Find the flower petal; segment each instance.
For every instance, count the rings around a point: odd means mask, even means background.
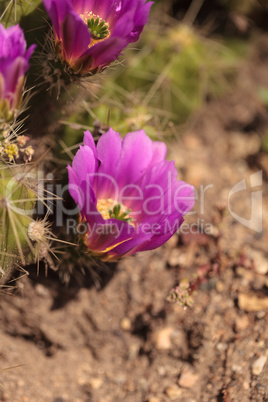
[[[78,15],[73,11],[69,11],[62,23],[60,28],[61,30],[61,35],[63,46],[64,56],[67,61],[71,64],[84,54],[88,49],[91,40],[91,36],[89,31],[86,25]]]
[[[159,225],[158,234],[157,232],[156,234],[157,230],[152,230],[153,233],[149,241],[147,241],[142,244],[138,247],[136,251],[143,251],[152,250],[161,246],[171,238],[178,230],[182,224],[184,220],[182,216],[178,216],[175,214],[165,217],[164,225],[163,223],[160,227]]]
[[[93,137],[90,131],[88,130],[84,132],[84,137],[83,141],[84,145],[90,147],[93,153],[95,158],[97,159],[97,152],[95,142]]]
[[[136,183],[145,172],[149,165],[152,159],[153,151],[152,142],[150,138],[145,134],[144,130],[128,133],[123,140],[121,157],[117,167],[116,176],[117,181],[121,188],[128,183]]]
[[[173,199],[175,207],[176,210],[183,215],[187,214],[193,207],[195,202],[195,196],[194,187],[183,181],[177,181],[175,184],[175,188],[174,199]]]
[[[137,7],[137,11],[135,15],[134,23],[134,27],[130,34],[128,38],[130,42],[135,42],[138,40],[141,33],[144,27],[147,23],[149,19],[149,15],[151,7],[153,3],[153,2],[150,1],[145,4],[142,5],[142,2],[140,2],[140,6]]]
[[[141,235],[140,234],[117,246],[112,250],[113,252],[119,254],[119,256],[128,255],[132,255],[136,253],[136,249],[142,244],[148,241],[149,242],[152,236],[150,233],[146,233]]]
[[[112,37],[112,36],[107,39],[96,44],[86,52],[93,57],[92,69],[100,67],[101,69],[113,61],[117,59],[121,52],[123,48],[127,46],[127,42],[125,39],[118,37]]]
[[[134,228],[126,222],[115,220],[117,219],[111,219],[102,224],[97,224],[89,226],[89,232],[86,238],[86,242],[89,248],[95,251],[99,251],[106,252],[112,250],[120,244],[124,244],[126,242],[133,236]]]
[[[153,149],[153,153],[151,161],[148,167],[148,168],[152,167],[162,161],[165,160],[167,153],[167,147],[165,143],[157,141],[154,141],[152,144]]]
[[[68,14],[68,13],[72,11],[72,8],[69,2],[70,1],[62,0],[43,0],[43,3],[52,22],[54,30],[55,30],[56,34],[59,39],[61,38],[61,27],[60,29],[61,24],[64,20]]]
[[[76,173],[79,183],[82,183],[83,181],[88,182],[86,181],[92,182],[94,178],[94,174],[96,170],[96,159],[93,152],[91,148],[87,146],[80,146],[80,148],[77,152],[73,160],[72,166],[74,170]]]
[[[24,75],[25,67],[25,59],[22,57],[17,57],[9,67],[9,71],[5,75],[5,91],[8,97],[12,96],[15,92],[18,81],[21,76]]]
[[[84,198],[82,190],[80,186],[80,183],[76,174],[75,170],[69,165],[67,166],[69,181],[69,187],[68,187],[70,194],[80,210],[83,208],[84,202]]]
[[[98,159],[101,163],[99,171],[102,172],[109,172],[110,176],[115,176],[115,172],[120,159],[122,148],[122,140],[120,134],[112,129],[110,129],[107,133],[103,134],[100,138],[97,145],[97,151]]]

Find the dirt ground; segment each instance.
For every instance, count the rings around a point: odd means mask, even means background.
[[[236,85],[221,99],[209,103],[192,119],[183,138],[169,140],[170,158],[175,160],[182,178],[195,186],[198,196],[194,214],[188,216],[183,230],[160,249],[124,259],[116,265],[98,268],[104,284],[90,286],[88,280],[73,280],[68,287],[60,283],[57,275],[50,270],[46,278],[43,270],[38,278],[34,270],[13,284],[13,289],[0,295],[0,400],[24,402],[92,402],[237,401],[268,401],[268,264],[267,260],[268,224],[268,154],[261,151],[262,138],[268,131],[268,111],[257,97],[257,88],[268,88],[268,38],[263,36],[253,48],[249,61],[242,66]],[[228,195],[233,187],[244,178],[250,188],[250,176],[262,169],[263,185],[233,194],[230,205],[233,212],[246,219],[251,217],[251,190],[262,190],[263,212],[263,232],[256,232],[244,226],[228,212]],[[191,307],[186,309],[166,301],[169,291],[185,277],[194,282],[197,272],[202,280]],[[262,208],[253,208],[253,216],[258,220]]]

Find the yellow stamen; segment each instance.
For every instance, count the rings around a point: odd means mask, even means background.
[[[101,23],[106,27],[105,32],[105,36],[103,37],[96,31],[91,32],[92,36],[89,46],[88,45],[89,48],[93,46],[94,44],[104,40],[108,38],[111,34],[109,28],[109,24],[98,15],[95,14],[91,12],[85,11],[84,13],[80,14],[80,17],[87,26],[88,26],[88,21],[93,19],[97,22],[96,20],[99,20],[98,21],[97,25]]]
[[[5,152],[8,157],[10,162],[14,160],[15,157],[17,159],[19,156],[19,150],[16,144],[10,144],[5,147]]]
[[[111,212],[114,211],[114,207],[119,206],[119,209],[120,213],[119,217],[126,213],[131,211],[124,205],[118,203],[118,202],[111,198],[107,198],[109,199],[101,199],[97,201],[97,209],[98,211],[102,216],[104,220],[111,219],[109,218],[114,217],[112,212],[112,215]],[[127,214],[124,216],[124,220],[131,220],[130,216]],[[116,218],[117,220],[117,215]]]
[[[109,210],[111,210],[115,207],[114,206],[118,204],[119,203],[110,198],[108,199],[102,199],[98,200],[97,205],[97,209],[102,216],[104,220],[110,219],[110,215]],[[127,210],[126,208],[125,210]]]

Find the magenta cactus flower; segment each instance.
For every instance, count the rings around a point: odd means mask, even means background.
[[[0,23],[0,118],[5,118],[7,114],[12,114],[19,106],[21,99],[25,73],[26,73],[29,68],[29,60],[35,48],[35,45],[30,46],[27,50],[27,46],[22,29],[18,25],[12,26],[6,29]]]
[[[52,22],[56,41],[56,47],[61,59],[65,61],[75,72],[83,75],[96,72],[102,69],[113,61],[116,60],[122,51],[129,43],[137,41],[144,26],[148,22],[149,14],[152,2],[143,0],[43,0],[44,5]]]
[[[166,160],[167,147],[163,142],[154,142],[147,136],[143,130],[129,133],[122,139],[120,134],[111,129],[106,133],[102,135],[96,147],[92,135],[88,130],[84,134],[84,144],[77,152],[73,160],[72,167],[68,165],[69,181],[69,192],[77,205],[80,212],[81,222],[77,228],[83,239],[85,245],[92,254],[104,260],[114,261],[123,256],[134,254],[139,251],[155,249],[163,244],[177,231],[184,220],[183,216],[192,209],[194,202],[194,190],[192,186],[182,181],[177,180],[177,171],[173,162]]]

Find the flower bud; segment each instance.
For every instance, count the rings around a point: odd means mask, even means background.
[[[26,43],[22,29],[18,25],[10,27],[6,29],[0,23],[0,121],[8,122],[13,118],[15,110],[19,108],[21,101],[25,74],[29,68],[29,60],[36,46],[34,45],[27,49]]]

